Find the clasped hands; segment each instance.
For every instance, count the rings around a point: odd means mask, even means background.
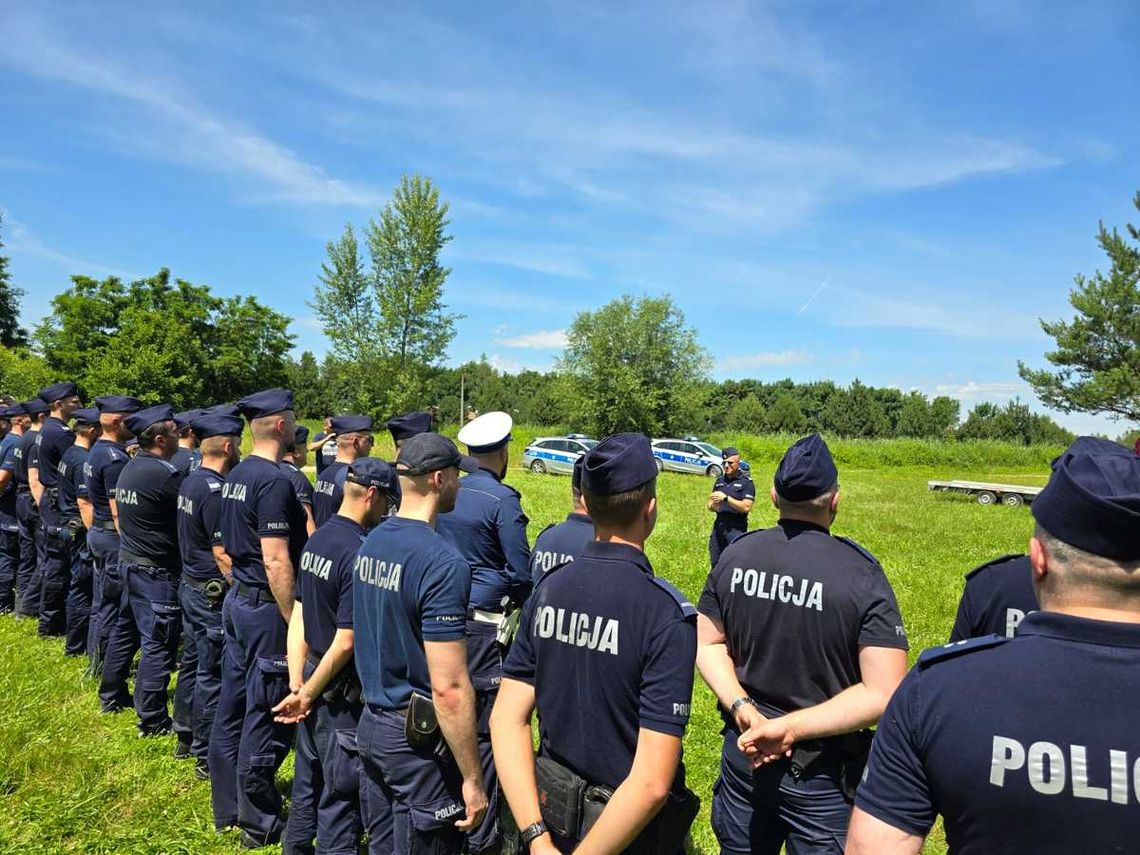
[[[791,755],[797,737],[794,730],[794,722],[787,716],[768,719],[760,711],[750,704],[743,704],[734,716],[740,732],[737,742],[738,747],[745,755],[754,769]]]

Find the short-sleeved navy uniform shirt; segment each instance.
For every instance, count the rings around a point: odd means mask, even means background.
[[[93,503],[94,519],[109,523],[112,519],[109,501],[115,498],[115,491],[118,478],[130,457],[122,445],[110,439],[99,439],[93,445],[84,466],[84,478],[89,499]]]
[[[358,554],[365,537],[365,530],[360,524],[338,513],[315,531],[302,551],[296,581],[296,599],[303,604],[303,620],[305,641],[313,653],[321,657],[330,648],[337,629],[353,629],[353,572]]]
[[[14,518],[16,513],[16,487],[17,479],[15,474],[17,465],[17,453],[21,437],[9,432],[0,441],[0,470],[11,473],[9,481],[0,495],[0,518]]]
[[[263,561],[260,539],[264,537],[283,537],[289,539],[289,553],[295,568],[307,536],[305,514],[292,485],[277,463],[263,457],[252,455],[242,460],[229,474],[223,487],[220,525],[224,546],[232,561],[234,579],[245,585],[268,589],[268,580]]]
[[[425,522],[391,516],[369,533],[361,547],[354,571],[354,657],[366,702],[383,710],[399,710],[407,705],[413,692],[431,698],[431,684],[423,643],[464,639],[471,580],[469,565],[453,547]]]
[[[561,566],[545,575],[524,607],[517,635],[504,666],[504,676],[533,685],[540,724],[540,752],[572,768],[589,782],[616,788],[630,773],[640,727],[681,738],[690,714],[696,644],[696,611],[675,588],[655,577],[649,561],[639,549],[623,544],[591,542],[572,564]],[[677,792],[684,784],[683,766],[673,786]]]
[[[697,607],[701,613],[722,624],[738,679],[767,716],[776,716],[821,703],[862,680],[857,657],[861,646],[907,649],[907,640],[894,593],[880,565],[860,547],[812,523],[784,520],[774,527],[744,534],[725,549],[709,576]]]
[[[489,610],[501,610],[504,596],[511,596],[518,604],[525,600],[531,589],[530,549],[526,537],[527,518],[521,507],[520,494],[485,468],[460,478],[460,487],[454,510],[438,518],[438,532],[453,545],[470,564],[472,575],[472,607]]]
[[[40,483],[46,488],[57,487],[58,467],[65,451],[75,442],[74,432],[60,419],[50,415],[45,421],[36,440],[38,451]]]
[[[594,529],[592,520],[589,515],[575,512],[569,514],[563,522],[552,525],[542,531],[536,539],[531,555],[531,567],[532,580],[535,585],[543,575],[554,567],[574,560],[581,554],[586,545],[594,540]]]
[[[175,452],[170,461],[173,466],[185,477],[201,465],[202,456],[200,450],[179,447]]]
[[[59,463],[57,484],[59,492],[57,505],[62,519],[80,518],[78,498],[87,498],[87,494],[84,475],[84,465],[89,454],[89,449],[73,444],[65,452]]]
[[[1028,614],[1039,609],[1033,582],[1032,568],[1027,555],[1008,555],[977,567],[968,574],[950,638],[951,642],[992,634],[1012,637],[1020,621]]]
[[[282,462],[281,466],[294,488],[300,502],[312,511],[314,499],[314,491],[312,482],[293,464],[289,462]]]
[[[116,487],[116,498],[120,536],[120,561],[124,563],[140,563],[176,570],[182,565],[178,545],[178,502],[179,488],[183,479],[181,473],[167,461],[143,449],[126,464],[119,475]]]
[[[318,476],[323,473],[324,469],[330,464],[335,461],[336,453],[336,448],[335,439],[330,439],[319,447],[315,456],[315,465]],[[326,432],[322,431],[314,436],[314,441],[321,440],[327,436]]]
[[[731,479],[723,475],[717,478],[713,488],[714,492],[721,491],[731,498],[737,500],[755,499],[756,493],[756,488],[750,477],[739,472]],[[742,530],[747,529],[747,522],[748,514],[731,508],[726,503],[722,503],[715,516],[715,524],[723,529]]]
[[[225,479],[218,473],[206,467],[197,467],[183,480],[179,488],[177,524],[178,540],[183,572],[189,578],[200,581],[223,578],[213,554],[213,546],[222,544],[220,525],[222,494]]]
[[[343,462],[332,462],[325,467],[316,480],[313,491],[313,512],[315,525],[320,527],[338,512],[343,496],[343,489],[348,470],[348,464]]]
[[[864,778],[856,793],[856,806],[892,826],[917,835],[925,835],[939,813],[944,819],[949,851],[955,855],[1135,852],[1140,833],[1140,733],[1136,726],[1136,701],[1140,696],[1140,625],[1097,621],[1040,611],[1025,616],[1013,639],[990,636],[927,650],[899,687],[880,722]]]
[[[16,455],[16,463],[14,474],[17,483],[26,489],[29,484],[28,468],[33,462],[35,446],[39,432],[35,430],[27,430],[19,440]],[[38,462],[33,464],[38,468]]]

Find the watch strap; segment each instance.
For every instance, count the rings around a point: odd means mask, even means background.
[[[544,822],[540,820],[528,826],[520,831],[520,838],[524,846],[528,846],[534,840],[549,830]]]

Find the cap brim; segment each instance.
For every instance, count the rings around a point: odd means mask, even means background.
[[[480,467],[479,462],[474,458],[470,456],[461,454],[458,468],[462,471],[469,473],[477,471]]]

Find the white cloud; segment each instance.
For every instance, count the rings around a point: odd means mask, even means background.
[[[40,239],[24,224],[12,218],[7,211],[3,211],[3,223],[7,227],[8,233],[5,243],[12,256],[17,258],[22,255],[39,258],[53,263],[70,275],[79,273],[98,276],[113,276],[123,279],[134,279],[136,275],[118,268],[75,256],[48,246]]]
[[[716,369],[718,373],[729,373],[753,370],[768,367],[804,364],[815,360],[815,355],[805,350],[787,350],[778,352],[763,352],[751,354],[725,357],[717,362]]]
[[[495,343],[506,347],[530,349],[560,349],[566,347],[567,337],[565,330],[546,330],[533,332],[511,337],[497,338]]]
[[[975,338],[1033,338],[1041,335],[1039,323],[1033,313],[1012,311],[997,306],[980,303],[967,304],[965,295],[959,294],[943,300],[931,294],[902,297],[875,293],[847,286],[831,286],[828,300],[817,303],[816,307],[823,306],[832,324],[841,327],[877,327],[928,330],[956,336]]]
[[[1004,381],[970,381],[954,384],[938,384],[933,388],[936,395],[946,395],[965,401],[994,400],[994,399],[1005,400],[1027,393],[1028,388],[1024,383]]]

